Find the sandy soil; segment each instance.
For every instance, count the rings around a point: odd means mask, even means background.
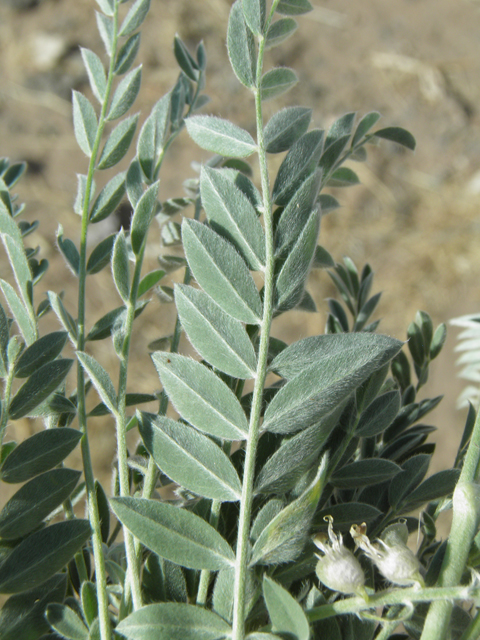
[[[480,2],[472,0],[368,0],[357,4],[346,0],[314,0],[315,11],[300,21],[300,29],[288,43],[272,52],[270,62],[294,67],[300,76],[300,86],[279,102],[267,105],[267,117],[280,106],[298,104],[314,107],[314,126],[325,127],[346,111],[381,111],[384,125],[407,126],[417,138],[417,153],[403,152],[386,142],[370,151],[367,165],[356,165],[363,185],[337,194],[344,208],[325,217],[320,240],[338,261],[347,254],[361,267],[367,260],[376,272],[376,289],[384,292],[379,309],[383,332],[402,338],[417,309],[429,311],[436,324],[462,314],[480,310],[480,228],[477,211],[480,200],[480,137],[478,105],[480,101]],[[19,0],[0,0],[0,154],[29,162],[32,169],[17,189],[21,199],[27,202],[27,219],[40,221],[40,228],[30,240],[52,264],[48,274],[35,290],[39,301],[47,289],[65,290],[67,307],[75,308],[75,284],[55,246],[55,230],[60,221],[67,237],[78,238],[79,220],[71,210],[76,188],[76,174],[86,171],[86,161],[73,136],[69,98],[72,87],[89,93],[77,47],[86,46],[103,55],[103,48],[94,24],[94,0],[44,0],[29,10],[18,10]],[[253,117],[250,95],[238,84],[227,64],[225,36],[230,0],[154,0],[143,32],[139,59],[143,64],[143,87],[135,108],[145,118],[154,102],[174,83],[177,73],[171,44],[176,31],[191,48],[203,37],[209,56],[208,92],[213,99],[206,112],[228,117],[251,130]],[[452,463],[465,417],[454,408],[463,383],[456,379],[454,359],[455,334],[451,330],[444,353],[434,364],[425,395],[446,394],[446,398],[428,420],[440,428],[435,436],[439,451],[434,467],[435,471]],[[131,390],[154,392],[159,385],[147,354],[148,341],[171,332],[174,309],[153,302],[139,321],[134,347]],[[277,324],[275,334],[289,340],[323,331],[326,309],[325,298],[334,293],[326,273],[314,273],[309,288],[319,307],[318,315],[293,313]],[[184,136],[173,149],[162,176],[161,198],[182,195],[181,181],[193,174],[189,162],[207,157]],[[108,478],[114,449],[113,426],[110,421],[92,421],[92,448],[96,471],[101,478]],[[120,303],[111,287],[108,269],[90,280],[88,306],[94,319]],[[95,345],[97,357],[114,373],[116,364],[108,341]],[[161,249],[159,230],[154,229],[148,262],[153,266]],[[33,432],[35,425],[26,419],[15,424],[15,436],[20,439]],[[0,277],[10,274],[7,262],[0,262]],[[109,178],[107,174],[98,177],[99,187]],[[48,330],[56,322],[49,317]]]

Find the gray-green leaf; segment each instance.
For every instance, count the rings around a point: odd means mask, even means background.
[[[78,614],[69,607],[63,604],[53,603],[48,605],[46,612],[46,618],[53,630],[57,631],[61,636],[67,640],[88,640],[88,628]]]
[[[272,623],[272,629],[274,632],[285,633],[299,640],[309,640],[310,636],[309,622],[301,606],[286,589],[274,581],[266,575],[264,575],[263,586],[263,593],[268,612]]]
[[[262,312],[262,305],[256,285],[244,261],[232,245],[211,229],[196,221],[184,218],[182,226],[182,235],[186,257],[192,272],[196,280],[200,285],[224,311],[241,321],[253,324],[259,324]]]
[[[264,132],[264,141],[267,153],[280,153],[286,151],[307,131],[312,115],[312,110],[304,107],[287,107],[273,115],[265,127]]]
[[[91,50],[81,47],[80,49],[82,57],[88,76],[90,85],[95,96],[100,104],[102,104],[104,100],[106,91],[106,76],[104,67],[98,55]]]
[[[256,75],[256,56],[255,43],[253,35],[246,23],[244,12],[242,6],[242,0],[237,0],[232,7],[229,18],[227,34],[227,48],[230,61],[233,70],[239,81],[247,87],[250,88],[255,85]]]
[[[234,377],[245,379],[254,378],[257,365],[255,351],[246,331],[242,324],[224,312],[208,295],[201,291],[184,285],[175,285],[175,301],[182,326],[195,349],[204,359],[217,369]]]
[[[152,220],[156,212],[159,182],[158,181],[150,185],[136,204],[131,224],[131,230],[130,234],[133,253],[138,256]]]
[[[207,150],[226,157],[246,157],[257,151],[257,146],[253,138],[247,131],[228,121],[214,116],[209,116],[200,115],[191,117],[186,120],[186,125],[188,132],[194,141],[201,147]]]
[[[354,489],[361,487],[377,484],[390,480],[401,471],[401,468],[393,462],[389,460],[378,458],[369,459],[365,458],[344,466],[334,472],[329,481],[336,487],[342,489]]]
[[[229,440],[245,439],[248,432],[248,423],[244,412],[236,396],[223,381],[204,365],[184,356],[170,353],[157,352],[152,355],[152,359],[168,396],[172,403],[183,418],[200,430],[211,435]]]
[[[89,157],[91,156],[96,136],[98,123],[94,108],[86,97],[78,91],[73,91],[73,95],[72,99],[73,105],[73,118],[75,135],[77,142],[84,153]]]
[[[236,501],[240,499],[241,493],[241,485],[237,472],[223,450],[209,438],[188,425],[171,420],[163,416],[142,413],[138,415],[140,433],[146,447],[161,470],[175,482],[196,494],[213,500],[230,501]]]
[[[90,213],[90,223],[96,223],[101,221],[108,217],[119,205],[125,193],[125,172],[121,172],[111,179],[101,191],[94,203]]]
[[[202,202],[208,220],[212,227],[234,244],[244,258],[251,269],[256,270],[262,269],[265,263],[265,243],[264,232],[255,210],[251,202],[247,197],[230,179],[229,170],[217,170],[203,165],[200,180]]]
[[[98,163],[97,168],[101,170],[110,168],[118,163],[124,156],[127,152],[134,135],[138,120],[138,114],[129,117],[120,122],[113,130],[108,139],[101,153]]]
[[[117,411],[117,398],[114,386],[108,373],[97,360],[88,354],[83,352],[77,351],[77,357],[91,380],[101,399],[114,415]]]
[[[114,120],[119,118],[127,112],[133,104],[138,94],[140,88],[142,71],[142,65],[133,70],[126,76],[122,79],[114,93],[108,114],[107,120]]]
[[[186,567],[194,569],[218,570],[233,566],[235,559],[233,550],[223,537],[210,525],[197,515],[169,504],[147,499],[126,497],[111,499],[110,503],[115,514],[140,542],[160,556]]]
[[[313,10],[313,7],[309,1],[310,0],[280,0],[276,8],[276,11],[281,14],[288,15],[299,15],[307,13]]]
[[[281,18],[270,25],[266,37],[266,42],[265,47],[267,50],[279,45],[290,37],[295,32],[298,27],[297,22],[292,18]]]
[[[266,0],[242,0],[242,6],[245,20],[248,26],[253,33],[258,36],[262,34],[264,28],[266,13]]]
[[[40,338],[24,350],[18,359],[15,364],[15,377],[20,378],[26,378],[33,374],[40,366],[55,359],[61,352],[65,344],[68,337],[67,333],[63,331],[56,331],[48,334]]]
[[[117,235],[113,248],[112,257],[112,273],[114,282],[118,292],[123,301],[127,304],[130,294],[130,282],[129,259],[128,250],[124,230],[122,228]]]
[[[282,67],[272,69],[263,75],[261,82],[261,92],[262,100],[265,101],[279,96],[287,92],[298,82],[298,78],[293,69]]]
[[[91,535],[90,523],[86,520],[75,519],[54,524],[30,535],[16,546],[0,567],[0,593],[17,593],[34,588],[44,582],[67,564],[73,556],[82,546]]]
[[[119,30],[119,35],[122,36],[130,35],[134,31],[139,28],[145,19],[150,7],[150,0],[136,0],[129,10]]]
[[[189,604],[168,602],[166,603],[150,604],[132,613],[118,624],[116,630],[130,640],[178,640],[220,640],[229,636],[231,632],[230,626],[219,616],[205,608]]]

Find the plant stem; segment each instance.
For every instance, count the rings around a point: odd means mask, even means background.
[[[92,529],[92,541],[95,569],[99,618],[100,636],[102,640],[111,640],[111,629],[108,606],[109,606],[106,583],[106,573],[102,545],[100,522],[94,482],[94,477],[88,438],[85,398],[85,375],[82,365],[77,360],[77,380],[78,416],[79,426],[83,434],[81,441],[81,447],[87,495],[87,502],[89,518]],[[105,95],[102,105],[95,139],[89,163],[83,205],[80,244],[78,305],[78,326],[77,349],[83,352],[85,345],[86,268],[87,256],[87,234],[89,219],[89,213],[94,173],[103,133],[109,100],[112,90],[114,75],[115,55],[118,37],[118,19],[119,1],[116,0],[114,5],[112,54],[109,65]]]
[[[480,457],[480,411],[478,411],[472,435],[465,458],[461,474],[453,495],[453,516],[451,529],[447,544],[445,555],[437,583],[441,587],[451,587],[460,583],[467,561],[473,539],[477,532],[479,518],[480,502],[479,487],[476,483],[477,473]],[[446,599],[443,601],[432,603],[426,618],[421,640],[444,640],[447,636],[453,605],[451,600]]]
[[[205,569],[201,571],[196,601],[197,605],[205,606],[206,603],[211,576],[211,571]],[[209,524],[216,529],[218,526],[219,519],[222,502],[219,500],[213,500],[212,502],[209,520]]]
[[[258,153],[263,200],[265,236],[265,252],[266,258],[263,309],[263,315],[260,327],[260,336],[257,368],[254,386],[244,467],[237,539],[232,632],[232,640],[245,640],[245,595],[248,566],[249,536],[254,484],[254,476],[257,448],[260,435],[260,424],[263,392],[267,369],[268,350],[273,311],[274,269],[274,244],[272,206],[268,169],[263,134],[262,96],[260,87],[265,49],[265,39],[262,35],[259,40],[256,75],[256,88],[254,88]],[[264,30],[266,34],[278,2],[274,0]]]
[[[432,587],[420,589],[416,587],[388,590],[370,596],[368,602],[360,597],[354,597],[319,606],[306,612],[307,618],[311,623],[328,618],[346,614],[356,614],[373,608],[396,605],[407,605],[411,603],[432,602],[437,603],[448,599],[461,601],[480,597],[480,589],[463,586],[454,587]]]

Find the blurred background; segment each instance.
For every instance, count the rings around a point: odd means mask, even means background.
[[[375,317],[383,318],[379,330],[403,340],[418,308],[429,312],[436,325],[463,314],[480,312],[480,8],[479,0],[312,0],[315,10],[299,20],[300,28],[289,41],[268,54],[267,63],[294,67],[301,83],[284,97],[265,106],[266,119],[283,105],[313,106],[313,127],[326,128],[344,112],[378,110],[383,116],[379,126],[399,125],[408,128],[418,140],[414,154],[385,141],[369,150],[367,164],[354,164],[363,185],[333,192],[343,206],[323,219],[320,241],[338,262],[348,254],[360,269],[368,261],[377,275],[372,292],[384,291]],[[94,19],[95,0],[0,0],[0,155],[28,162],[30,168],[15,190],[27,205],[25,219],[41,221],[38,230],[28,238],[30,246],[40,246],[40,256],[50,261],[50,269],[35,291],[37,305],[47,289],[64,290],[66,307],[75,315],[76,283],[55,246],[55,232],[61,222],[68,237],[78,242],[80,219],[72,212],[78,173],[86,173],[87,161],[74,140],[70,100],[72,88],[90,94],[78,47],[88,47],[106,59]],[[202,112],[226,117],[252,131],[253,115],[251,95],[238,83],[228,64],[225,35],[231,0],[153,0],[144,28],[138,61],[143,63],[142,89],[133,109],[141,112],[142,123],[155,102],[173,85],[179,72],[171,49],[177,31],[192,51],[203,38],[209,59],[206,91],[213,99]],[[454,406],[464,383],[457,378],[454,349],[456,331],[451,328],[443,353],[433,364],[422,398],[445,393],[445,399],[426,420],[439,428],[432,438],[439,446],[431,472],[452,465],[466,415]],[[129,390],[155,393],[160,384],[148,355],[148,342],[173,332],[174,308],[154,299],[136,324]],[[318,306],[318,314],[290,313],[274,325],[274,335],[289,341],[324,331],[327,308],[325,299],[335,293],[326,272],[314,272],[308,287]],[[160,199],[183,196],[182,181],[196,175],[190,164],[209,158],[183,134],[172,147],[161,174]],[[92,454],[97,475],[108,484],[115,446],[113,423],[108,419],[93,419],[91,425]],[[121,303],[112,285],[108,268],[88,280],[88,315],[90,323]],[[115,379],[117,363],[109,340],[94,343],[91,349]],[[159,228],[153,224],[146,267],[155,268],[158,254],[163,252]],[[39,427],[27,419],[16,422],[9,435],[21,440]],[[90,231],[92,247],[112,230],[97,226]],[[45,320],[45,332],[59,328],[52,313]],[[0,261],[0,277],[11,279],[6,259]],[[113,174],[106,172],[96,176],[98,190]],[[134,149],[115,171],[126,168]],[[279,158],[272,157],[272,171],[279,165]]]

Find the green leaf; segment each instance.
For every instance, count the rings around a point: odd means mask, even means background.
[[[80,351],[77,351],[77,356],[84,369],[90,378],[101,399],[112,412],[112,413],[116,414],[117,410],[117,399],[116,392],[110,377],[106,370],[90,355]]]
[[[370,112],[363,116],[358,124],[354,135],[352,139],[352,147],[355,147],[364,137],[368,132],[376,123],[382,116],[377,112]]]
[[[388,428],[395,418],[400,408],[401,400],[400,391],[396,390],[385,393],[379,396],[368,406],[366,410],[362,413],[355,432],[355,435],[359,437],[370,437],[378,435]]]
[[[408,459],[402,466],[402,471],[391,482],[389,488],[389,503],[395,509],[402,501],[409,500],[409,493],[419,485],[427,473],[430,462],[431,456],[427,454],[418,454]]]
[[[278,112],[271,117],[264,129],[264,142],[267,153],[280,153],[286,151],[307,131],[312,115],[312,110],[301,107],[287,107]]]
[[[104,13],[108,16],[113,16],[114,12],[114,0],[97,0],[97,2],[103,13]]]
[[[445,323],[441,323],[437,328],[434,333],[430,346],[429,356],[431,360],[437,357],[442,349],[446,339],[447,335],[447,331]]]
[[[32,285],[32,274],[23,245],[22,241],[15,237],[5,234],[1,236],[8,256],[8,261],[13,270],[18,290],[20,293],[26,308],[31,307],[32,293],[31,289]]]
[[[184,356],[170,353],[156,352],[151,356],[165,390],[173,405],[183,418],[200,430],[211,435],[229,440],[244,440],[248,431],[248,423],[244,412],[236,396],[223,381],[204,365]]]
[[[408,500],[404,506],[404,511],[410,511],[419,507],[426,503],[452,494],[454,490],[460,474],[460,469],[448,469],[434,474],[421,483],[415,490],[408,494]]]
[[[263,593],[266,605],[271,621],[273,631],[290,635],[299,640],[309,640],[310,636],[309,622],[301,606],[287,590],[264,574],[263,585]]]
[[[65,605],[57,603],[53,603],[48,605],[46,612],[46,618],[53,630],[58,632],[62,638],[69,640],[88,640],[88,628],[78,614],[69,607]]]
[[[57,243],[59,248],[67,263],[74,275],[78,277],[80,265],[80,255],[77,248],[72,240],[64,238],[62,225],[59,225],[57,232]]]
[[[400,467],[390,460],[384,460],[380,458],[367,458],[357,461],[335,470],[329,481],[336,487],[342,489],[354,489],[361,487],[377,484],[390,480],[401,471]]]
[[[139,50],[140,42],[140,33],[136,33],[128,38],[126,42],[121,47],[116,56],[115,69],[115,75],[121,75],[128,71],[133,63]]]
[[[266,37],[265,49],[267,50],[279,45],[289,38],[295,32],[298,27],[297,22],[291,18],[281,18],[270,25]]]
[[[33,374],[40,366],[55,359],[61,352],[67,340],[68,334],[63,331],[57,331],[46,335],[36,341],[24,350],[18,359],[15,364],[15,377],[20,378],[26,378]]]
[[[14,539],[22,537],[34,530],[47,516],[66,500],[76,486],[81,473],[70,469],[53,469],[38,476],[21,487],[6,504],[0,513],[0,536],[4,539]]]
[[[159,555],[179,565],[194,569],[206,569],[214,571],[233,566],[235,559],[233,550],[221,535],[203,519],[191,512],[166,503],[146,499],[125,497],[111,499],[110,503],[115,514],[140,542]]]
[[[197,282],[214,301],[226,312],[241,321],[251,324],[259,324],[262,312],[262,305],[256,285],[244,261],[235,250],[233,246],[214,231],[201,223],[190,219],[183,219],[182,234],[185,253],[190,268]]]
[[[197,82],[199,77],[199,68],[195,60],[191,55],[187,48],[178,35],[177,33],[174,38],[174,54],[178,64],[187,77],[194,82]]]
[[[112,273],[114,282],[118,292],[123,301],[127,303],[130,296],[130,279],[129,260],[128,249],[123,228],[118,233],[113,247],[112,258]]]
[[[323,247],[319,245],[316,248],[313,260],[311,265],[312,269],[323,269],[332,268],[336,265],[330,253]]]
[[[263,32],[266,15],[266,0],[242,0],[242,6],[245,20],[249,28],[255,35],[260,36]]]
[[[329,148],[332,144],[345,137],[351,135],[355,119],[355,112],[349,112],[336,119],[329,129],[325,143],[325,149]]]
[[[230,179],[229,170],[216,170],[203,165],[200,180],[200,184],[202,203],[208,220],[213,229],[219,233],[233,244],[244,258],[251,269],[256,270],[263,269],[265,262],[265,241],[264,232],[255,210],[250,200]]]
[[[87,624],[91,627],[98,615],[98,604],[97,600],[96,587],[94,583],[89,581],[84,581],[81,586],[81,600],[83,613]]]
[[[111,102],[107,117],[107,120],[111,121],[119,118],[127,112],[133,104],[138,94],[141,85],[142,67],[140,64],[140,66],[128,73],[128,75],[123,78],[116,89]]]
[[[137,30],[142,24],[146,17],[150,7],[150,0],[136,0],[129,10],[124,20],[123,21],[119,31],[119,36],[126,36]]]
[[[114,325],[119,321],[119,317],[126,312],[126,307],[122,306],[112,310],[100,318],[91,329],[86,338],[87,341],[100,340],[107,338],[111,335]],[[136,303],[135,319],[142,312],[148,303],[148,300]]]
[[[124,197],[126,187],[125,184],[125,172],[121,172],[111,179],[101,191],[95,201],[91,210],[89,219],[91,223],[96,223],[101,221],[108,217],[118,206]]]
[[[7,456],[0,470],[0,476],[2,481],[10,483],[21,483],[56,466],[66,458],[74,449],[82,437],[82,433],[75,429],[65,427],[60,429],[54,429],[42,431],[28,438],[21,443]]]
[[[72,316],[67,312],[59,295],[54,292],[50,291],[47,294],[50,305],[63,326],[67,330],[70,339],[74,345],[76,345],[77,333],[77,328],[76,323]]]
[[[325,484],[328,465],[328,457],[324,454],[316,476],[308,488],[296,499],[275,516],[263,530],[258,537],[253,548],[250,565],[259,564],[278,564],[294,561],[302,551],[308,539],[311,522],[314,516],[320,496]]]
[[[10,597],[4,604],[0,612],[0,627],[2,631],[2,640],[38,640],[42,634],[49,632],[50,628],[44,616],[47,603],[61,602],[65,599],[66,574],[57,574],[38,587]]]
[[[231,9],[228,23],[227,38],[227,50],[232,68],[239,81],[246,87],[251,88],[255,86],[256,74],[256,54],[254,36],[247,25],[242,5],[242,0],[237,0],[233,5]]]
[[[220,447],[209,438],[185,424],[171,420],[163,416],[156,416],[142,412],[139,416],[139,430],[145,445],[160,469],[164,473],[175,482],[196,494],[210,499],[229,502],[239,500],[241,496],[241,484],[237,473],[230,460]]]
[[[352,170],[347,167],[340,167],[333,172],[327,182],[327,186],[334,187],[345,187],[357,185],[361,182],[360,181],[356,173]]]
[[[323,153],[319,162],[320,168],[324,171],[325,180],[329,177],[331,171],[333,171],[350,139],[350,134],[347,134],[335,140]]]
[[[313,130],[306,133],[297,140],[291,148],[279,168],[274,185],[272,194],[274,201],[277,205],[283,206],[287,205],[290,199],[304,181],[316,168],[322,152],[324,131],[319,130]]]
[[[413,151],[415,150],[416,144],[415,139],[411,133],[404,129],[400,127],[388,127],[380,130],[375,131],[373,135],[378,138],[386,139],[397,143]]]
[[[332,430],[338,421],[339,412],[333,412],[316,424],[285,440],[277,450],[266,461],[262,466],[256,478],[255,493],[276,493],[283,494],[292,489],[303,474],[310,469],[319,455]]]
[[[88,275],[92,275],[98,273],[110,263],[112,255],[113,246],[116,238],[116,234],[112,234],[102,240],[93,250],[87,262],[86,270]]]
[[[186,126],[189,134],[196,143],[202,148],[226,157],[246,157],[257,151],[257,146],[253,138],[247,131],[228,121],[214,116],[209,116],[199,115],[190,117],[186,121]]]
[[[103,542],[107,543],[109,535],[110,523],[110,513],[108,500],[104,490],[101,484],[95,479],[95,493],[98,507],[100,522],[101,537]]]
[[[225,621],[213,612],[201,607],[189,604],[168,602],[166,603],[150,604],[132,613],[118,624],[116,630],[130,640],[174,640],[219,640],[230,636],[231,628]]]
[[[263,101],[269,100],[279,96],[287,92],[298,83],[298,78],[296,74],[292,69],[284,67],[279,67],[270,70],[262,76],[261,83],[261,95]]]
[[[281,266],[275,284],[274,303],[277,310],[283,311],[293,308],[303,299],[305,284],[316,249],[320,224],[320,209],[316,207],[310,210],[310,215],[304,222],[303,228],[298,229],[299,233],[289,251],[288,255]]]
[[[12,164],[11,164],[2,176],[2,178],[8,189],[11,189],[20,179],[27,169],[27,162],[17,162]]]
[[[383,514],[380,510],[373,506],[365,503],[355,502],[338,504],[324,508],[316,514],[313,526],[315,528],[326,530],[327,526],[324,520],[324,515],[331,515],[334,520],[336,529],[348,530],[352,524],[364,521],[368,523],[378,519]]]
[[[165,270],[157,269],[145,275],[140,282],[138,288],[137,293],[137,297],[139,298],[153,288],[166,274]]]
[[[120,122],[112,131],[102,151],[96,168],[101,170],[110,168],[117,164],[124,156],[127,152],[134,135],[138,120],[138,114],[129,117]]]
[[[136,205],[131,223],[131,229],[130,233],[132,249],[136,256],[138,256],[154,215],[156,214],[157,201],[159,182],[157,181],[151,185],[143,194]]]
[[[0,593],[18,593],[23,591],[27,588],[32,589],[43,583],[65,566],[88,539],[91,534],[90,523],[85,520],[75,519],[54,524],[30,535],[18,545],[14,549],[0,566]]]
[[[154,180],[155,176],[155,170],[168,135],[170,120],[171,95],[169,92],[159,100],[154,107],[150,115],[144,123],[138,138],[137,147],[137,156],[141,167],[146,177],[150,180]]]
[[[80,47],[80,49],[83,61],[89,80],[92,91],[100,104],[102,104],[105,98],[107,81],[104,67],[98,55],[92,51],[86,48]]]
[[[255,352],[251,340],[242,324],[227,314],[219,307],[213,301],[208,295],[201,291],[184,285],[175,285],[175,300],[181,324],[193,346],[200,355],[215,368],[234,377],[245,379],[254,378],[257,364]]]
[[[365,381],[374,371],[387,362],[401,349],[402,345],[400,341],[381,335],[362,333],[317,336],[304,339],[283,350],[272,362],[271,369],[290,380],[276,395],[265,411],[263,428],[279,433],[289,433],[309,426],[331,411],[345,400],[353,390]]]
[[[73,363],[73,359],[58,359],[43,365],[32,374],[18,391],[10,403],[8,410],[10,419],[16,420],[27,415],[54,392],[64,380],[68,373]]]
[[[307,13],[313,10],[313,7],[309,1],[310,0],[280,0],[276,8],[277,13],[288,15],[299,15]]]
[[[78,144],[83,152],[89,157],[91,157],[95,140],[98,125],[95,111],[89,100],[85,96],[79,92],[74,90],[72,93],[73,111],[73,119],[75,136]]]
[[[26,343],[28,345],[32,344],[36,339],[36,331],[31,319],[22,301],[12,286],[7,281],[0,279],[0,286],[9,308]]]

